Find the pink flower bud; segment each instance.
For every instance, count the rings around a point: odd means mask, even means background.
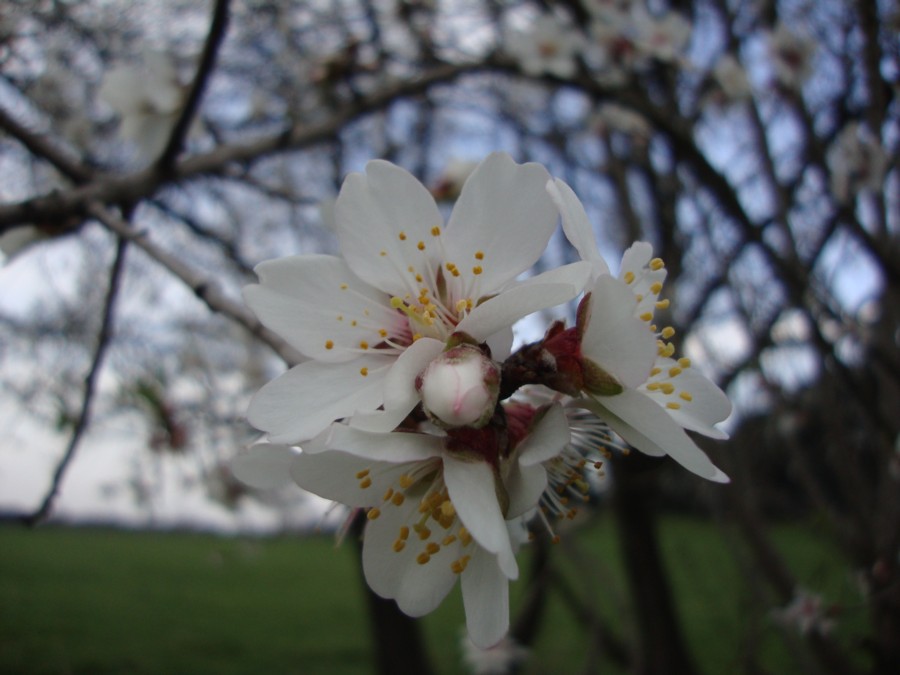
[[[466,426],[480,428],[492,418],[498,400],[500,373],[499,367],[477,347],[469,344],[461,344],[444,352],[429,364],[417,380],[417,388],[421,396],[425,412],[433,422],[445,428],[454,428]]]

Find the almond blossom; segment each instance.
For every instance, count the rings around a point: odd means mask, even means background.
[[[557,179],[546,186],[560,209],[565,233],[582,258],[592,263],[592,280],[580,305],[575,328],[566,330],[554,325],[539,346],[558,366],[550,385],[573,396],[584,395],[582,403],[636,449],[654,456],[668,455],[693,473],[720,483],[729,480],[696,445],[684,429],[715,438],[727,437],[715,425],[729,416],[732,406],[722,390],[692,367],[689,358],[673,359],[675,347],[667,341],[675,334],[670,326],[659,330],[654,322],[655,311],[668,308],[669,301],[659,299],[666,273],[662,259],[652,257],[652,247],[646,243],[635,243],[623,256],[618,277],[612,276],[597,250],[590,222],[579,200],[564,182]]]
[[[445,349],[452,334],[465,334],[467,342],[486,345],[496,358],[505,358],[511,346],[513,323],[532,312],[570,300],[580,291],[589,268],[580,262],[521,281],[515,279],[539,258],[557,222],[555,207],[543,187],[550,176],[539,164],[516,164],[507,154],[494,153],[479,164],[465,184],[446,226],[431,193],[408,172],[386,161],[370,161],[365,172],[348,175],[335,204],[335,230],[343,256],[310,255],[282,258],[262,263],[255,269],[261,283],[244,288],[244,299],[263,324],[280,335],[307,359],[261,389],[251,402],[247,419],[276,443],[298,443],[314,437],[336,420],[352,416],[354,425],[376,431],[391,431],[421,402],[415,380]]]
[[[419,617],[434,610],[460,579],[469,635],[478,647],[490,647],[505,637],[509,624],[508,582],[519,577],[515,552],[524,537],[523,520],[531,514],[548,484],[542,463],[559,453],[571,440],[567,420],[560,405],[532,409],[528,421],[509,430],[493,424],[477,430],[469,428],[442,431],[423,422],[408,431],[383,433],[366,431],[338,423],[299,452],[282,445],[261,445],[238,457],[232,466],[237,476],[254,487],[275,487],[289,474],[297,485],[318,495],[367,511],[362,560],[367,583],[378,596],[395,599],[402,612]]]

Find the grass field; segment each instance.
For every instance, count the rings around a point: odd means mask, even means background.
[[[294,673],[306,675],[362,675],[372,672],[368,627],[356,548],[348,543],[337,549],[330,537],[228,538],[211,535],[46,527],[33,532],[9,526],[0,528],[0,673],[84,673]],[[662,539],[688,641],[705,673],[737,672],[749,655],[770,672],[796,672],[793,652],[758,601],[762,590],[747,583],[718,530],[706,522],[672,518],[665,520]],[[584,599],[599,608],[616,629],[629,626],[627,601],[612,522],[603,519],[566,539],[553,555]],[[841,626],[841,640],[852,642],[865,627],[864,617],[853,614],[854,591],[832,552],[804,528],[790,527],[777,532],[778,540],[803,580],[831,600],[851,609]],[[584,629],[554,594],[527,673],[581,672],[588,656]],[[437,671],[443,675],[466,672],[459,659],[459,636],[464,617],[458,590],[423,625]],[[526,584],[514,585],[514,607]],[[524,571],[528,557],[520,556]]]

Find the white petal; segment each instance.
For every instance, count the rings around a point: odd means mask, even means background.
[[[504,482],[509,498],[509,504],[505,517],[509,519],[515,518],[527,512],[536,507],[548,483],[546,471],[542,465],[534,465],[530,466],[515,462],[511,468],[509,474]]]
[[[646,323],[634,317],[633,312],[636,303],[635,296],[625,284],[608,275],[603,275],[597,279],[591,290],[591,315],[582,342],[582,354],[614,376],[626,387],[635,387],[646,381],[657,356],[656,340]]]
[[[476,646],[486,648],[493,646],[505,636],[509,627],[509,583],[493,556],[484,551],[478,551],[472,558],[462,575],[461,585],[469,637]]]
[[[478,544],[489,551],[498,555],[498,561],[505,574],[510,578],[517,578],[518,570],[505,523],[497,497],[493,470],[485,461],[458,459],[448,452],[444,457],[444,479],[452,502],[458,516]]]
[[[652,245],[647,242],[635,242],[624,252],[621,263],[619,278],[623,277],[625,273],[630,271],[638,276],[642,269],[649,263],[652,258],[653,252]]]
[[[460,557],[460,542],[441,547],[426,564],[420,564],[416,559],[424,550],[428,542],[420,540],[416,534],[410,533],[405,545],[400,552],[393,549],[402,525],[409,527],[419,519],[417,499],[407,499],[401,507],[390,505],[381,509],[381,516],[368,522],[364,537],[362,562],[365,576],[370,588],[381,597],[395,599],[403,612],[411,616],[421,616],[435,609],[457,581],[451,567],[452,563]]]
[[[592,226],[582,204],[572,189],[562,179],[556,179],[547,183],[547,190],[560,212],[562,225],[566,237],[578,253],[582,260],[590,262],[592,266],[592,279],[602,274],[609,274],[609,269],[604,259],[600,256]]]
[[[665,409],[681,426],[712,438],[726,439],[728,435],[712,425],[727,419],[732,410],[731,402],[722,390],[695,368],[688,368],[669,380],[676,388],[677,393],[686,392],[692,397],[690,401],[683,400],[678,394],[666,396],[660,391],[647,391],[645,387],[639,388],[663,407],[669,401],[676,401],[680,406],[678,410]],[[666,369],[677,366],[676,362],[670,359],[658,359],[656,366]]]
[[[373,356],[360,358],[352,362],[332,364],[309,361],[298,365],[261,388],[252,399],[247,413],[248,421],[255,427],[268,433],[271,441],[277,443],[297,443],[314,437],[334,421],[351,415],[359,410],[374,410],[383,403],[383,379],[394,358]],[[367,368],[368,376],[360,374],[363,368]]]
[[[534,312],[566,302],[576,297],[584,286],[590,272],[590,264],[581,262],[558,268],[525,280],[509,288],[498,295],[476,306],[457,326],[458,330],[468,333],[481,342],[501,330],[511,326],[520,319]]]
[[[314,454],[303,452],[296,456],[290,468],[290,474],[295,483],[301,488],[326,499],[330,499],[352,507],[365,507],[382,505],[384,493],[388,488],[396,485],[400,475],[410,470],[411,464],[399,464],[373,461],[338,451],[330,451]],[[359,476],[361,471],[368,471],[366,476],[372,483],[364,482]]]
[[[389,334],[395,334],[404,320],[389,305],[389,297],[358,279],[343,260],[334,256],[309,255],[282,258],[264,262],[255,268],[261,284],[244,287],[244,300],[264,325],[277,333],[309,358],[330,362],[346,361],[361,355],[363,342],[373,347],[383,340],[379,332],[382,328]]]
[[[298,454],[294,449],[288,446],[276,444],[261,443],[255,445],[232,459],[230,467],[234,477],[253,488],[268,490],[279,488],[291,482],[291,467]]]
[[[514,333],[511,325],[493,334],[484,341],[489,348],[493,359],[499,362],[506,360],[511,354],[514,341]]]
[[[484,254],[478,265],[484,270],[476,277],[480,288],[493,290],[510,281],[533,264],[543,252],[556,224],[556,210],[544,187],[549,177],[545,168],[535,163],[517,165],[506,153],[493,153],[478,165],[466,182],[451,215],[444,244],[448,261],[456,264],[461,272],[461,280],[468,285],[474,281],[471,270],[476,262],[476,251]]]
[[[436,357],[444,350],[444,342],[430,338],[421,338],[404,350],[386,375],[384,388],[384,410],[356,414],[350,422],[353,427],[364,430],[378,432],[388,432],[394,430],[402,422],[418,403],[420,398],[415,388],[416,377]]]
[[[595,410],[620,435],[628,442],[638,449],[652,455],[658,455],[662,451],[690,471],[704,478],[718,482],[728,482],[728,477],[711,463],[708,457],[690,438],[675,420],[670,417],[665,410],[641,392],[633,390],[625,390],[621,395],[597,398],[601,406],[613,415],[603,414],[602,410]]]
[[[552,404],[543,414],[530,434],[521,442],[517,448],[520,463],[526,466],[537,464],[555,457],[570,442],[571,438],[569,423],[562,406],[558,404]]]
[[[373,286],[394,295],[403,296],[406,292],[417,293],[414,277],[407,270],[409,264],[421,271],[425,259],[436,246],[431,245],[436,241],[430,230],[443,226],[443,220],[431,194],[415,177],[403,169],[385,161],[375,160],[366,164],[366,174],[354,173],[347,176],[335,204],[336,230],[342,252],[349,265],[359,277]],[[424,252],[417,249],[418,242],[423,242]]]
[[[327,447],[332,450],[339,450],[363,458],[388,462],[409,462],[422,461],[443,455],[444,438],[434,435],[402,432],[376,433],[340,424],[332,426],[332,431],[327,441]]]

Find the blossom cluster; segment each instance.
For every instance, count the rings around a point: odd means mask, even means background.
[[[728,481],[686,433],[686,429],[719,439],[725,435],[713,426],[731,414],[728,398],[684,358],[675,358],[671,327],[658,328],[653,316],[669,304],[660,297],[667,270],[646,242],[627,249],[615,276],[598,252],[591,223],[573,190],[536,163],[517,164],[507,155],[495,152],[471,170],[446,223],[431,193],[407,171],[379,159],[347,177],[334,205],[334,226],[342,255],[303,255],[267,261],[257,267],[259,283],[245,288],[244,299],[261,321],[303,354],[306,359],[264,387],[252,398],[247,419],[268,437],[233,463],[236,475],[256,488],[291,480],[308,491],[364,511],[363,567],[369,587],[415,617],[437,608],[459,578],[471,640],[482,648],[502,641],[509,626],[508,582],[519,575],[515,552],[527,538],[527,523],[536,515],[567,513],[568,499],[588,493],[590,473],[603,465],[595,453],[628,444],[653,456],[668,455],[695,474],[714,481]],[[541,340],[513,349],[513,324],[532,313],[579,299],[575,324],[554,323]],[[528,276],[561,220],[564,233],[582,260]]]

